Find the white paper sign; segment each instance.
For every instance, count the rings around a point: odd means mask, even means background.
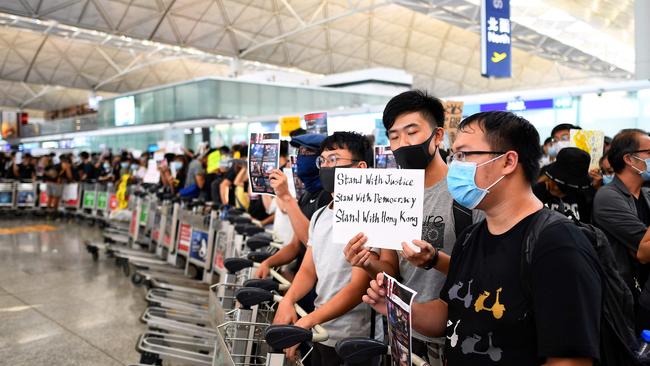
[[[148,162],[147,171],[146,169],[145,175],[143,179],[144,183],[155,184],[159,183],[160,179],[160,173],[157,166],[156,161],[153,159],[149,159]]]
[[[420,239],[422,234],[423,199],[424,191],[424,170],[396,169],[377,169],[337,168],[335,180],[333,237],[335,243],[346,243],[359,232],[363,232],[368,238],[368,247],[402,250],[401,243],[408,242],[416,251],[420,249],[411,244],[412,240]]]

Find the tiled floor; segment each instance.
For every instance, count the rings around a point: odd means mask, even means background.
[[[136,338],[147,328],[137,320],[146,307],[143,290],[135,288],[110,259],[101,259],[95,264],[85,249],[83,242],[87,239],[101,239],[100,229],[84,223],[38,220],[0,216],[0,228],[13,228],[21,226],[46,224],[56,226],[58,230],[10,235],[0,235],[0,365],[78,365],[109,366],[126,365],[139,362],[139,355],[135,350]]]

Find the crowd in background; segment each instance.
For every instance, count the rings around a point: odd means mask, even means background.
[[[320,315],[330,322],[353,312],[361,303],[361,296],[354,291],[345,299],[337,299],[337,292],[348,290],[348,280],[363,289],[370,287],[364,301],[377,309],[378,273],[391,273],[419,292],[416,301],[435,305],[424,310],[435,313],[441,310],[434,304],[442,298],[446,303],[447,329],[430,331],[430,318],[420,321],[414,306],[414,352],[434,363],[445,352],[453,359],[480,360],[480,351],[458,353],[452,340],[465,313],[451,309],[463,280],[453,283],[444,276],[460,276],[460,265],[449,258],[464,228],[485,218],[495,221],[493,208],[508,200],[507,192],[499,192],[499,183],[521,193],[521,206],[508,206],[515,212],[531,214],[537,202],[578,222],[595,225],[604,232],[611,246],[618,272],[634,298],[634,322],[636,333],[650,325],[650,204],[650,136],[642,130],[623,130],[613,138],[605,137],[603,155],[596,168],[590,169],[591,154],[570,145],[570,130],[580,128],[570,124],[557,125],[541,145],[536,131],[526,120],[506,112],[485,113],[470,117],[460,125],[464,144],[457,150],[443,144],[444,109],[440,101],[421,92],[411,91],[394,97],[384,110],[384,124],[397,162],[402,168],[425,169],[425,215],[450,226],[425,227],[420,254],[412,253],[405,246],[402,255],[362,251],[363,234],[353,238],[344,249],[323,249],[322,244],[331,240],[331,217],[322,213],[332,200],[334,166],[372,168],[372,138],[351,133],[337,133],[328,137],[306,134],[304,130],[294,131],[291,141],[297,155],[297,175],[307,189],[302,197],[290,197],[287,187],[287,177],[279,169],[271,172],[270,181],[277,197],[252,194],[249,189],[247,167],[248,148],[244,145],[214,148],[203,146],[196,152],[187,149],[181,154],[167,154],[156,163],[162,187],[170,193],[211,202],[216,206],[238,206],[266,225],[272,225],[286,247],[261,265],[257,275],[265,278],[268,268],[293,263],[293,267],[286,267],[287,276],[299,276],[302,284],[306,279],[298,273],[304,256],[309,257],[314,282],[300,290],[290,290],[285,298],[294,297],[306,310],[333,309],[332,301],[347,302],[333,319]],[[545,327],[530,329],[525,325],[496,326],[494,338],[504,352],[514,354],[511,359],[527,364],[527,360],[553,356],[594,360],[598,358],[598,345],[586,333],[599,331],[595,313],[600,314],[601,275],[586,268],[594,261],[583,247],[585,258],[572,258],[561,268],[539,270],[548,274],[551,285],[539,287],[572,299],[555,299],[535,311],[536,322],[545,321]],[[0,179],[37,180],[48,183],[48,197],[57,200],[61,195],[61,185],[73,182],[117,183],[124,179],[131,183],[143,182],[153,153],[143,153],[138,156],[126,151],[119,154],[109,152],[35,156],[25,153],[18,159],[17,153],[0,154]],[[499,242],[525,233],[517,227],[528,219],[522,216],[500,235],[493,235],[485,229],[481,240]],[[508,326],[537,333],[539,344],[512,345]],[[478,168],[499,161],[499,170],[505,172],[486,188],[476,186],[490,174]],[[584,239],[570,230],[561,232],[556,243],[586,245]],[[582,319],[572,320],[578,314],[559,314],[571,302],[584,305]],[[289,164],[289,143],[283,141],[280,148],[280,169]],[[208,173],[208,157],[218,150],[221,157],[219,168]],[[559,335],[569,325],[577,327],[563,344],[558,344]],[[584,282],[553,278],[564,273],[570,277],[590,274]],[[275,321],[297,322],[285,313],[282,303]],[[324,360],[336,355],[326,347],[315,353]],[[496,311],[501,291],[494,288],[498,297],[491,309],[476,306],[476,311]],[[514,289],[510,288],[500,296],[511,306]],[[470,140],[477,130],[481,131],[486,141]],[[345,322],[367,322],[368,318],[354,318]],[[337,324],[331,322],[329,330],[336,336]],[[530,355],[525,347],[537,347],[537,353]],[[478,328],[492,326],[490,322],[472,325]],[[361,268],[361,278],[356,275],[350,268]],[[572,251],[558,246],[555,253]],[[458,211],[469,216],[462,223]],[[467,150],[470,144],[484,147]],[[527,316],[524,308],[515,310]]]

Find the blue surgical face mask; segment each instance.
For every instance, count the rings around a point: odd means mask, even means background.
[[[305,188],[308,192],[313,193],[320,191],[322,187],[319,174],[319,170],[316,164],[316,161],[319,155],[298,155],[296,163],[297,165],[297,169],[296,173],[305,186]]]
[[[108,162],[104,162],[102,166],[103,166],[104,170],[106,170],[110,169],[110,164]]]
[[[179,161],[173,161],[171,164],[171,169],[174,169],[172,170],[177,171],[181,169],[183,165],[183,163]]]
[[[632,155],[632,157],[636,159],[644,162],[646,166],[645,170],[641,170],[633,166],[631,167],[639,173],[644,181],[650,181],[650,158],[644,159],[642,159],[636,156]]]
[[[607,185],[611,183],[613,181],[614,175],[615,174],[607,174],[602,176],[603,181],[603,185]]]
[[[504,154],[480,164],[473,162],[463,162],[456,160],[451,162],[447,175],[448,190],[454,199],[463,206],[470,209],[474,209],[483,199],[489,192],[489,190],[502,180],[505,176],[503,176],[486,188],[480,188],[476,186],[475,180],[475,176],[477,168],[492,162],[504,156]]]
[[[120,165],[122,169],[128,169],[129,167],[129,163],[127,162],[122,162]]]

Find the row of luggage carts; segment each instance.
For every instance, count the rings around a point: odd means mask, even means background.
[[[63,213],[70,216],[86,219],[93,223],[98,222],[102,224],[107,221],[111,211],[117,209],[118,203],[113,183],[107,183],[88,182],[63,184],[59,210]],[[48,183],[37,181],[27,181],[1,180],[0,185],[0,214],[44,213],[48,203],[47,188]]]
[[[145,288],[148,306],[139,319],[149,327],[137,340],[136,347],[141,356],[139,365],[161,365],[166,362],[205,366],[301,365],[314,342],[325,342],[329,338],[326,329],[319,325],[310,330],[290,325],[272,325],[274,314],[283,294],[292,284],[273,269],[268,279],[254,279],[254,272],[259,263],[281,248],[274,233],[267,230],[241,210],[220,208],[198,201],[180,200],[159,192],[153,187],[145,187],[131,194],[129,205],[131,220],[127,223],[109,221],[103,231],[104,242],[86,242],[86,248],[95,260],[114,260],[135,286]],[[379,365],[386,361],[389,347],[382,342],[370,339],[353,338],[338,342],[336,350],[348,365],[373,363]],[[300,360],[287,360],[283,350],[299,344],[304,352]],[[422,360],[415,358],[414,365],[426,365]],[[296,306],[297,315],[304,316],[305,312]]]

